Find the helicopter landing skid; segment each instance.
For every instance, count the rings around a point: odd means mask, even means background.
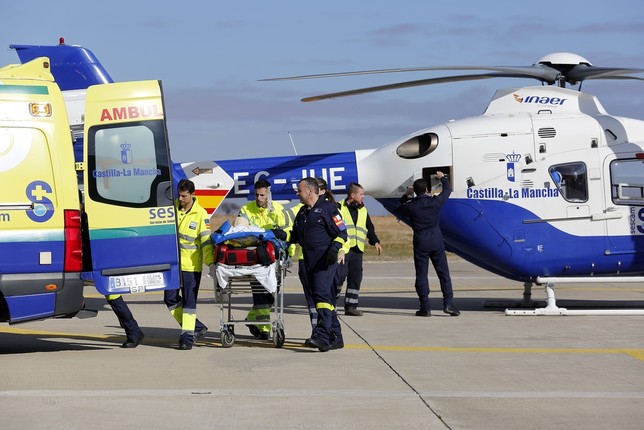
[[[535,301],[531,299],[532,295],[531,291],[533,283],[529,282],[525,282],[524,287],[523,298],[520,300],[485,300],[483,303],[484,308],[534,308],[544,304],[544,301]]]
[[[555,282],[643,282],[644,278],[640,277],[632,277],[628,278],[612,278],[608,279],[590,278],[577,279],[565,278],[552,278],[538,279],[538,283],[543,283],[545,286],[547,300],[545,308],[536,308],[532,310],[512,309],[506,309],[505,314],[509,316],[523,316],[546,315],[644,315],[644,309],[599,309],[571,310],[557,306],[554,288]]]

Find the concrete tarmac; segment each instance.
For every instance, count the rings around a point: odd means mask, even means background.
[[[363,317],[340,316],[346,348],[322,353],[302,345],[312,330],[296,272],[287,275],[284,292],[284,321],[286,341],[282,348],[275,348],[272,341],[257,341],[242,324],[237,326],[234,346],[227,349],[220,344],[220,305],[216,303],[211,280],[204,277],[197,315],[209,328],[208,334],[190,351],[176,350],[180,330],[156,292],[125,297],[146,335],[143,345],[131,350],[120,349],[124,334],[104,298],[87,286],[87,307],[99,310],[96,318],[47,320],[11,326],[0,325],[0,416],[2,429],[267,429],[385,429],[396,428],[457,429],[642,429],[644,418],[644,316],[506,316],[503,308],[484,307],[483,301],[521,299],[523,285],[487,273],[459,259],[450,257],[456,304],[463,312],[458,318],[443,314],[437,280],[430,269],[432,316],[427,319],[413,316],[418,306],[411,263],[366,263],[360,302]],[[644,308],[644,284],[571,284],[557,288],[558,306],[571,308]],[[232,297],[235,318],[244,318],[251,299],[246,294]],[[544,302],[546,292],[535,286],[532,298]]]

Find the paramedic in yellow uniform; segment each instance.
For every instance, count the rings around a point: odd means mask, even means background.
[[[198,203],[194,195],[195,189],[194,183],[187,179],[182,179],[178,185],[178,198],[175,205],[178,229],[182,285],[181,289],[169,290],[164,290],[164,301],[173,316],[182,327],[179,343],[179,350],[190,350],[195,342],[207,333],[207,327],[197,319],[196,310],[197,298],[201,279],[203,263],[208,264],[211,272],[214,272],[214,248],[211,238],[208,213]]]
[[[238,216],[248,220],[249,224],[266,230],[279,229],[283,229],[286,225],[284,207],[279,203],[273,202],[270,196],[270,183],[264,179],[260,179],[254,183],[255,196],[255,200],[244,205],[241,209]],[[253,304],[245,320],[252,321],[270,321],[270,313],[274,300],[273,295],[265,290],[259,282],[252,282],[253,296]],[[269,338],[271,328],[269,323],[258,325],[248,325],[249,329],[252,334],[260,339],[265,340]]]

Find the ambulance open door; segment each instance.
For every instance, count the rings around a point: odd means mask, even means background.
[[[157,81],[139,81],[89,86],[86,96],[84,150],[84,209],[89,241],[89,259],[91,263],[91,276],[98,291],[103,295],[141,292],[179,288],[179,255],[170,159],[161,83]]]

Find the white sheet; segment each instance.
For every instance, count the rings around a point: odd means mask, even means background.
[[[230,277],[251,275],[255,277],[260,284],[269,292],[274,294],[277,290],[276,265],[277,261],[269,266],[256,265],[250,266],[234,266],[217,263],[216,268],[216,274],[218,285],[223,288],[226,288]]]

